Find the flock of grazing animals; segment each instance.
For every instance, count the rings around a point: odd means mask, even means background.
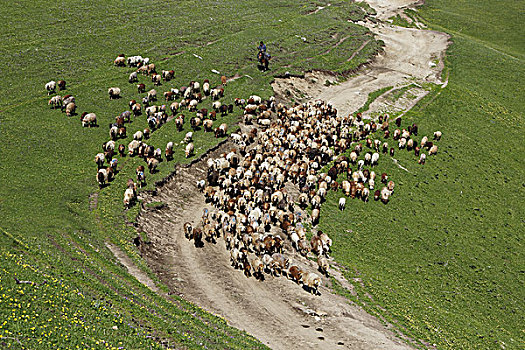
[[[138,118],[142,113],[142,107],[132,99],[129,104],[131,111],[125,111],[115,118],[115,122],[109,125],[110,140],[101,145],[103,152],[97,154],[94,160],[97,166],[97,173],[96,177],[99,187],[103,187],[113,180],[117,170],[118,161],[114,156],[118,153],[123,158],[126,154],[126,148],[122,143],[117,146],[116,141],[127,137],[125,123],[131,122],[131,114]],[[128,145],[128,154],[132,156],[137,155],[143,157],[151,173],[155,172],[157,166],[162,160],[162,150],[146,144],[142,139],[148,139],[151,133],[167,121],[168,116],[165,105],[156,106],[150,104],[156,100],[156,91],[152,88],[142,100],[146,108],[149,128],[133,133],[133,139]],[[173,79],[174,71],[163,71],[161,76],[155,73],[155,65],[149,63],[149,59],[138,56],[125,57],[121,55],[115,59],[114,64],[120,66],[138,67],[137,71],[130,74],[129,79],[130,83],[138,82],[138,71],[147,75],[152,74],[152,81],[158,86],[161,79],[167,80]],[[179,102],[174,102],[169,106],[173,116],[180,110],[187,106],[195,106],[204,99],[200,93],[200,85],[195,82],[191,82],[189,87],[183,87],[179,90],[172,89],[164,94],[166,101],[173,100],[183,94],[183,100]],[[63,96],[57,95],[50,98],[48,104],[54,109],[59,108],[69,116],[75,115],[77,106],[75,102],[75,97],[68,95]],[[128,208],[136,198],[136,184],[130,180],[124,196],[124,203]],[[66,83],[63,79],[57,82],[51,81],[44,85],[48,95],[56,93],[57,86],[59,91],[66,89]],[[97,116],[93,113],[83,112],[80,118],[83,127],[97,126]],[[206,96],[211,95],[216,100],[223,95],[224,89],[217,89],[209,90],[209,81],[204,81],[204,92]],[[194,146],[192,142],[192,132],[187,132],[185,139],[186,144],[185,151],[186,158],[192,156],[194,152]],[[209,114],[204,109],[197,113],[197,118],[192,118],[190,122],[194,130],[199,129],[202,122],[198,117],[204,118]],[[122,91],[117,87],[112,87],[108,89],[109,99],[119,99]],[[144,166],[139,166],[137,170],[137,178],[140,186],[145,184]],[[168,142],[164,153],[167,160],[173,159],[173,142]],[[226,136],[227,124],[222,124],[216,131],[216,137]],[[184,123],[184,115],[180,114],[176,121],[177,128],[180,132]],[[138,84],[138,93],[145,92],[145,84]],[[220,109],[222,115],[232,111],[233,106],[226,110]],[[210,117],[216,120],[216,111],[210,113]],[[205,120],[206,125],[209,129],[213,123]]]
[[[53,109],[60,108],[63,113],[64,111],[67,117],[71,116],[76,115],[76,111],[77,107],[75,97],[69,94],[64,96],[56,95],[50,98],[48,105]],[[91,113],[83,112],[80,118],[81,123],[83,127],[97,127],[97,118],[95,113]],[[45,87],[49,95],[56,93],[56,87],[58,86],[59,91],[66,89],[66,82],[63,80],[59,80],[58,82],[52,81],[48,82]]]
[[[197,186],[204,194],[207,201],[217,208],[214,212],[205,209],[199,224],[186,223],[184,227],[186,238],[193,239],[196,246],[202,245],[204,241],[215,242],[222,236],[230,253],[232,266],[243,270],[246,275],[264,279],[264,273],[286,276],[316,294],[322,281],[316,273],[303,270],[291,262],[284,249],[286,238],[290,241],[291,247],[304,257],[312,253],[317,257],[318,271],[328,275],[329,264],[327,258],[333,241],[319,229],[310,240],[306,239],[305,217],[297,207],[311,209],[311,221],[314,226],[319,222],[321,206],[329,191],[341,191],[345,195],[339,199],[339,210],[345,210],[347,197],[369,201],[372,191],[374,200],[388,203],[396,184],[384,173],[376,176],[375,169],[382,154],[393,156],[395,151],[387,142],[391,134],[399,149],[413,151],[420,164],[425,164],[426,157],[437,153],[437,146],[425,136],[419,142],[414,138],[419,134],[416,123],[400,131],[401,118],[395,119],[396,129],[391,131],[388,116],[380,116],[378,121],[365,121],[360,114],[339,117],[334,107],[322,101],[314,101],[289,107],[276,103],[274,97],[264,102],[259,96],[251,96],[247,99],[235,98],[235,105],[243,110],[243,122],[251,131],[234,133],[229,136],[237,147],[215,159],[209,159],[206,179],[198,182]],[[233,112],[234,105],[224,105],[218,100],[225,95],[223,87],[211,88],[208,79],[201,83],[193,81],[179,89],[172,88],[162,94],[167,104],[156,105],[157,92],[154,88],[147,92],[144,82],[137,84],[137,93],[147,93],[139,102],[133,99],[129,103],[130,110],[123,111],[109,126],[109,140],[102,145],[102,151],[93,158],[97,166],[97,182],[101,188],[113,180],[118,171],[118,159],[114,156],[140,156],[146,163],[136,168],[136,181],[128,179],[123,202],[128,209],[137,198],[137,188],[146,184],[145,165],[152,174],[164,157],[168,161],[173,159],[174,143],[169,141],[163,151],[144,142],[156,130],[168,121],[168,110],[179,133],[183,128],[185,117],[181,112],[184,108],[195,113],[188,123],[194,131],[203,128],[205,132],[214,132],[216,137],[228,136],[227,123],[213,128],[216,118]],[[139,83],[139,73],[149,76],[156,87],[174,78],[174,71],[163,71],[157,75],[155,64],[140,56],[125,57],[121,54],[113,61],[116,66],[128,66],[138,68],[128,76],[128,83]],[[127,137],[125,124],[145,111],[149,128],[136,131],[127,146],[116,142]],[[74,97],[57,95],[48,100],[53,109],[60,107],[72,116],[76,108]],[[190,158],[194,154],[193,131],[185,135],[185,156]],[[45,87],[49,95],[53,94],[57,86],[61,90],[65,89],[65,81],[50,81]],[[92,113],[82,113],[82,126],[96,126],[96,116]],[[287,182],[293,183],[299,190],[299,195],[293,199],[284,188]],[[212,110],[198,109],[198,104],[206,97],[213,99]],[[108,88],[109,99],[121,98],[120,87]],[[439,141],[442,134],[436,130],[433,141]],[[377,136],[382,132],[383,141]],[[327,166],[328,172],[320,171]],[[220,79],[225,84],[226,78]]]
[[[169,81],[174,78],[174,70],[157,73],[155,64],[151,63],[149,59],[141,56],[132,56],[127,58],[123,55],[119,55],[114,61],[115,66],[126,66],[138,68],[128,75],[129,84],[137,83],[138,94],[147,93],[138,103],[135,99],[129,101],[129,109],[115,117],[115,122],[109,125],[109,140],[102,145],[102,152],[97,154],[94,161],[97,165],[97,182],[101,188],[113,180],[117,172],[118,161],[116,155],[123,157],[127,155],[142,157],[146,164],[138,166],[136,170],[136,182],[132,179],[128,180],[123,201],[127,208],[136,200],[137,188],[146,185],[145,165],[150,173],[154,173],[164,158],[168,161],[173,160],[174,150],[174,142],[168,142],[164,150],[147,144],[145,140],[149,139],[152,133],[168,122],[170,111],[178,132],[182,131],[185,123],[185,116],[181,112],[185,109],[191,112],[196,112],[194,117],[190,118],[189,123],[193,130],[186,133],[184,140],[185,145],[184,150],[186,158],[193,156],[195,149],[193,141],[193,132],[202,128],[207,132],[214,132],[216,137],[223,137],[227,135],[228,126],[224,122],[214,129],[213,125],[218,117],[226,115],[233,112],[233,105],[223,105],[219,100],[224,94],[224,87],[211,88],[209,80],[204,80],[201,87],[200,82],[193,81],[179,89],[172,88],[162,94],[166,103],[171,105],[155,104],[158,98],[157,92],[154,88],[146,92],[146,84],[139,82],[139,74],[149,76],[154,86],[160,86],[163,81]],[[116,143],[120,139],[127,138],[126,123],[131,123],[131,117],[140,117],[144,112],[147,119],[148,127],[133,133],[133,139],[126,145]],[[121,88],[112,86],[108,91],[109,99],[121,99]],[[212,110],[198,109],[198,104],[209,96],[213,101]],[[82,114],[83,122],[89,123],[90,114]],[[91,114],[94,118],[96,126],[96,116]],[[226,81],[225,77],[220,81]]]
[[[53,109],[60,108],[62,112],[65,112],[67,117],[75,115],[77,106],[75,102],[75,98],[69,94],[64,96],[56,95],[50,98],[48,105]],[[56,87],[60,91],[66,89],[66,81],[62,80],[57,81],[59,82],[51,81],[44,86],[49,96],[50,95],[56,93]]]
[[[214,243],[222,236],[230,253],[232,266],[243,270],[246,276],[253,275],[257,278],[262,278],[262,272],[278,275],[283,274],[315,293],[321,282],[319,276],[314,273],[301,270],[297,265],[293,265],[283,251],[284,239],[289,239],[293,248],[304,257],[313,252],[317,257],[319,271],[327,275],[329,266],[327,257],[332,241],[320,230],[308,242],[303,217],[295,204],[304,209],[310,205],[312,225],[318,225],[321,205],[325,200],[328,191],[342,191],[345,196],[339,199],[339,208],[344,211],[347,197],[358,198],[366,202],[374,189],[374,199],[387,204],[396,184],[383,172],[379,180],[383,187],[376,190],[376,175],[373,169],[377,166],[381,153],[394,153],[387,143],[375,138],[379,131],[383,131],[385,140],[390,136],[388,116],[380,116],[378,125],[375,121],[365,123],[360,114],[345,117],[337,116],[337,110],[323,101],[311,102],[289,108],[281,104],[275,105],[275,100],[262,101],[253,95],[248,101],[236,99],[236,104],[244,106],[244,122],[247,126],[256,123],[264,130],[253,127],[249,132],[235,133],[230,136],[237,147],[215,159],[209,159],[207,177],[196,184],[204,194],[207,201],[218,209],[212,213],[205,209],[201,222],[196,225],[188,222],[184,227],[186,238],[193,239],[196,246],[203,245],[203,240]],[[429,154],[435,154],[438,148],[423,137],[417,150],[413,147],[418,131],[417,125],[413,124],[405,130],[395,129],[393,137],[399,144],[399,148],[414,149],[416,157],[423,153],[420,149],[428,149]],[[291,182],[299,188],[300,193],[297,198],[291,198],[285,188],[286,182]],[[434,133],[434,140],[441,139],[441,131]],[[401,125],[401,118],[396,118],[395,123],[398,129]],[[332,164],[327,172],[321,172],[322,167]],[[281,235],[271,230],[277,227]]]

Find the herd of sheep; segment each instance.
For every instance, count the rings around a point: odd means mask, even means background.
[[[146,91],[146,84],[139,82],[139,74],[149,76],[153,85],[158,86],[174,78],[174,70],[162,70],[161,75],[157,73],[155,64],[149,62],[149,59],[138,56],[133,56],[126,58],[120,54],[113,63],[117,66],[128,66],[138,68],[127,77],[130,84],[137,83],[137,93],[146,95],[138,101],[134,99],[129,101],[129,110],[122,112],[110,126],[110,140],[103,145],[103,152],[96,157],[102,156],[110,162],[108,167],[100,166],[97,175],[97,180],[100,186],[104,186],[107,181],[111,181],[116,171],[117,160],[113,157],[117,150],[122,158],[126,155],[142,157],[150,173],[154,173],[159,163],[163,161],[163,155],[168,162],[173,159],[174,145],[172,141],[168,142],[163,152],[161,148],[157,148],[145,142],[153,132],[169,121],[173,119],[177,131],[182,132],[186,118],[182,111],[195,112],[195,115],[188,120],[193,131],[186,132],[184,140],[185,145],[184,152],[187,159],[194,154],[193,132],[202,128],[207,132],[214,132],[216,137],[223,137],[227,135],[227,124],[223,123],[214,128],[213,123],[220,117],[233,112],[233,105],[222,105],[219,99],[224,96],[225,77],[220,78],[224,85],[211,89],[209,80],[204,80],[202,84],[196,81],[191,81],[188,85],[177,88],[172,88],[162,93],[165,103],[157,104],[158,97],[156,88]],[[146,183],[145,166],[141,165],[136,168],[137,182],[129,178],[124,196],[124,205],[128,207],[135,201],[137,186],[142,187]],[[127,154],[125,144],[116,145],[115,141],[120,138],[125,138],[127,134],[125,124],[130,122],[131,116],[138,117],[145,113],[148,127],[143,130],[138,130],[133,133],[133,139],[127,144]],[[109,99],[117,99],[121,97],[121,90],[117,87],[110,87],[108,91]],[[205,108],[198,109],[198,105],[209,96],[213,101],[210,112]]]
[[[60,108],[63,113],[64,111],[67,117],[71,116],[76,115],[76,111],[77,107],[75,97],[69,94],[64,96],[56,95],[50,98],[48,105],[53,109]],[[83,127],[90,126],[88,127],[97,126],[97,118],[95,113],[91,113],[83,112],[80,118],[81,123]],[[56,87],[60,91],[66,89],[66,82],[63,80],[59,80],[58,82],[52,81],[48,82],[45,87],[49,96],[50,95],[56,92]]]
[[[285,239],[289,241],[294,250],[305,257],[312,253],[317,257],[319,271],[326,274],[329,266],[327,257],[332,241],[324,232],[317,231],[310,240],[306,239],[305,217],[298,207],[311,209],[311,223],[315,226],[319,221],[321,205],[325,200],[328,192],[341,190],[344,195],[339,201],[339,209],[344,210],[347,197],[368,201],[371,191],[375,190],[373,198],[387,204],[396,184],[384,172],[380,176],[381,189],[376,189],[376,174],[374,170],[378,163],[381,153],[395,153],[386,141],[390,136],[390,125],[387,116],[381,116],[377,122],[362,120],[361,115],[340,117],[334,107],[322,101],[311,102],[289,108],[281,104],[276,105],[274,100],[262,101],[253,95],[247,102],[236,98],[236,102],[244,106],[244,122],[250,130],[229,135],[237,147],[215,159],[209,159],[207,178],[198,182],[197,186],[204,194],[207,201],[218,209],[210,214],[206,209],[199,224],[185,223],[186,238],[193,239],[197,246],[203,244],[203,240],[214,243],[221,236],[230,251],[232,266],[243,270],[246,275],[261,278],[263,272],[275,275],[283,274],[315,293],[321,282],[319,276],[313,272],[304,271],[292,263],[283,251]],[[436,153],[437,148],[425,135],[415,147],[418,128],[414,123],[406,129],[400,130],[401,118],[396,118],[392,138],[398,142],[398,148],[413,151],[420,164],[424,163],[423,149],[427,149],[429,155]],[[287,183],[293,184],[299,191],[293,199],[285,187]],[[434,140],[441,139],[441,131],[434,133]],[[379,132],[383,132],[383,142],[378,137]],[[255,123],[262,129],[249,126]]]
[[[340,191],[345,195],[339,198],[339,209],[344,211],[347,198],[358,198],[367,203],[373,192],[373,199],[387,204],[396,184],[384,173],[377,175],[375,171],[382,153],[394,156],[395,150],[387,144],[390,137],[396,142],[398,148],[413,152],[419,164],[425,164],[426,157],[437,153],[436,141],[441,139],[441,131],[435,131],[433,143],[425,136],[418,141],[418,128],[415,123],[401,130],[401,118],[395,119],[393,128],[388,116],[381,116],[376,120],[364,120],[361,115],[338,116],[335,107],[322,101],[314,101],[289,107],[277,103],[273,97],[264,102],[259,96],[251,96],[247,99],[235,98],[235,104],[243,110],[243,130],[229,135],[236,148],[213,159],[208,159],[207,177],[196,184],[208,202],[217,208],[212,213],[205,208],[200,223],[185,223],[184,228],[186,237],[194,240],[196,246],[202,245],[204,241],[215,242],[222,236],[230,253],[232,266],[243,270],[246,275],[262,279],[265,273],[287,276],[316,294],[322,280],[316,273],[303,270],[291,262],[284,249],[286,241],[302,256],[313,254],[317,257],[318,269],[323,275],[328,273],[328,254],[333,241],[319,229],[308,241],[306,236],[308,224],[315,226],[319,223],[321,206],[330,191]],[[214,129],[213,124],[217,117],[233,112],[234,105],[224,105],[218,100],[223,97],[226,78],[222,77],[222,86],[211,88],[208,79],[201,83],[194,81],[179,89],[172,88],[162,94],[166,104],[156,104],[157,92],[154,88],[146,92],[144,83],[137,84],[137,92],[147,94],[138,102],[134,99],[129,102],[129,110],[122,112],[109,127],[110,139],[102,145],[103,150],[94,159],[98,169],[96,179],[101,188],[115,177],[118,163],[116,156],[140,156],[152,174],[164,157],[168,161],[173,159],[174,143],[169,141],[163,151],[144,142],[156,130],[172,119],[177,131],[182,131],[185,120],[183,109],[196,113],[189,122],[193,131],[203,128],[205,132],[214,132],[216,137],[228,137],[228,126],[224,123]],[[155,64],[140,56],[125,57],[121,54],[113,61],[116,66],[128,66],[138,68],[128,76],[128,83],[138,83],[138,73],[149,76],[156,87],[174,78],[174,71],[163,71],[157,75]],[[137,186],[142,187],[146,183],[145,166],[141,165],[136,168],[136,180],[128,179],[123,204],[128,208],[137,198]],[[140,117],[144,110],[149,128],[135,131],[129,145],[117,144],[117,140],[127,138],[126,125],[132,117]],[[48,100],[52,108],[61,108],[68,115],[74,115],[76,108],[74,96],[56,96]],[[190,130],[185,136],[185,157],[191,157],[194,151],[193,134]],[[65,88],[65,81],[50,81],[45,87],[49,95]],[[92,113],[82,113],[82,126],[96,126],[96,116]],[[198,104],[208,96],[212,99],[212,110],[199,109]],[[120,87],[108,88],[109,99],[121,98]],[[303,212],[308,206],[311,214],[309,220]],[[294,189],[295,195],[289,194],[289,186]]]
[[[185,123],[185,115],[178,112],[186,109],[190,112],[195,112],[195,116],[189,119],[189,123],[193,131],[203,128],[205,132],[214,132],[216,137],[223,137],[227,135],[227,124],[223,123],[214,128],[213,123],[220,117],[233,112],[233,105],[223,105],[219,100],[224,94],[225,77],[221,77],[222,86],[211,88],[209,80],[204,80],[201,87],[200,82],[191,81],[188,86],[184,86],[179,89],[172,88],[162,94],[168,106],[164,104],[154,104],[157,100],[157,91],[153,89],[149,90],[139,103],[134,99],[129,101],[129,109],[115,117],[115,122],[109,125],[109,140],[102,145],[102,151],[96,155],[94,160],[97,165],[97,171],[96,180],[101,188],[113,180],[118,170],[117,153],[120,157],[131,156],[138,156],[144,159],[150,173],[154,173],[158,165],[163,159],[163,153],[166,160],[172,160],[174,152],[174,142],[168,142],[164,151],[147,144],[145,140],[149,139],[150,135],[170,119],[170,112],[177,131],[182,131]],[[137,55],[126,58],[120,54],[114,61],[115,66],[127,66],[137,68],[128,78],[129,84],[138,82],[139,73],[149,76],[156,87],[163,81],[168,81],[174,78],[174,70],[164,71],[157,75],[155,65],[147,59]],[[50,98],[48,104],[54,109],[60,108],[68,117],[76,114],[77,107],[74,96],[68,95],[63,96],[57,95]],[[131,122],[131,117],[138,117],[142,115],[144,110],[147,119],[148,127],[142,130],[138,130],[133,133],[133,139],[126,145],[116,143],[120,139],[125,139],[127,135],[126,124]],[[136,198],[137,183],[130,179],[124,198],[124,203],[128,208]],[[48,95],[56,93],[57,87],[59,91],[66,89],[66,81],[49,81],[45,86]],[[184,151],[187,158],[194,155],[193,132],[186,132],[184,140],[186,145]],[[80,117],[82,126],[98,126],[96,114],[84,112]],[[110,99],[121,99],[121,89],[117,87],[109,87],[108,94]],[[139,187],[145,184],[144,166],[139,166],[136,172]],[[208,96],[213,100],[212,110],[208,111],[206,108],[198,109],[198,105]],[[138,83],[137,88],[139,93],[146,93],[145,83]]]

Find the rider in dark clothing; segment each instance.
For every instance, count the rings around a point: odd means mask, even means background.
[[[259,61],[264,57],[265,58],[268,60],[272,57],[271,56],[270,54],[266,52],[266,45],[261,41],[258,47],[258,52],[257,56]],[[263,53],[262,54],[262,55],[259,54]]]
[[[266,45],[262,42],[264,41],[261,41],[259,46],[258,47],[258,51],[266,52]]]
[[[268,61],[270,60],[271,56],[266,51],[266,45],[261,40],[259,47],[258,45],[258,50],[257,57],[259,64],[264,65],[265,70],[269,69],[268,68]]]

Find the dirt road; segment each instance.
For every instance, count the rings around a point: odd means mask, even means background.
[[[370,64],[361,68],[358,74],[341,83],[335,85],[325,86],[325,80],[335,81],[334,77],[321,72],[311,72],[306,74],[304,78],[276,79],[273,85],[274,90],[278,96],[286,96],[285,91],[299,91],[303,94],[312,98],[326,100],[336,107],[341,115],[345,115],[359,109],[367,100],[368,94],[377,90],[390,86],[397,88],[413,84],[417,85],[410,90],[411,98],[398,101],[390,101],[383,99],[379,99],[371,105],[369,111],[363,115],[368,116],[376,111],[385,112],[390,112],[410,109],[429,92],[422,85],[427,82],[438,84],[443,84],[440,74],[443,68],[443,57],[448,44],[449,35],[439,32],[394,26],[385,21],[392,16],[415,3],[415,1],[403,0],[395,0],[387,1],[371,0],[367,2],[379,12],[376,18],[382,20],[376,24],[370,21],[357,23],[365,26],[375,33],[377,38],[385,42],[384,52],[380,55]],[[312,85],[312,79],[318,83]],[[299,96],[291,95],[297,100]]]
[[[230,266],[228,252],[222,239],[216,244],[207,243],[201,248],[196,248],[193,243],[184,237],[182,225],[186,222],[199,223],[204,208],[211,208],[194,184],[205,176],[206,158],[188,168],[180,168],[172,180],[158,190],[156,195],[143,195],[144,202],[160,201],[167,204],[166,208],[143,210],[139,218],[139,230],[145,231],[152,242],[144,252],[147,262],[162,279],[182,296],[215,314],[223,316],[233,326],[243,329],[274,349],[340,349],[344,348],[361,349],[401,349],[406,347],[377,320],[359,308],[351,305],[345,298],[333,294],[326,287],[321,288],[321,296],[312,295],[285,277],[272,277],[266,274],[264,282],[245,277],[241,271],[235,270]],[[312,271],[316,270],[316,264],[296,254],[290,248],[287,253],[295,264]],[[216,156],[234,145],[227,143],[210,155]],[[329,280],[325,279],[324,284],[329,284]]]
[[[138,229],[147,233],[152,244],[141,246],[141,251],[154,272],[175,292],[211,312],[223,317],[233,326],[245,330],[273,349],[404,349],[409,347],[376,319],[344,298],[334,294],[325,286],[331,283],[324,277],[320,296],[312,295],[286,278],[266,276],[266,280],[262,281],[245,277],[242,272],[231,267],[229,261],[229,254],[222,239],[216,244],[207,243],[200,249],[184,237],[182,225],[186,222],[199,223],[203,208],[211,208],[205,203],[204,196],[196,189],[196,181],[205,177],[207,159],[234,147],[228,142],[202,160],[187,168],[179,168],[173,178],[157,190],[156,194],[141,194],[144,202],[163,202],[168,205],[160,209],[151,208],[142,210],[138,220]],[[326,87],[321,84],[312,85],[298,78],[276,81],[274,88],[278,94],[290,84],[301,85],[310,96],[330,101],[344,114],[359,108],[366,100],[368,93],[387,86],[401,86],[409,83],[426,81],[440,84],[440,63],[447,45],[447,36],[441,33],[395,27],[384,23],[374,24],[364,23],[386,43],[385,53],[374,62],[360,71],[358,75],[340,84]],[[384,20],[414,2],[411,1],[383,1],[369,0],[370,4],[378,10],[378,18]],[[312,271],[316,269],[316,264],[293,253],[289,248],[287,253],[295,264]],[[310,76],[316,76],[322,73],[312,72]],[[383,107],[372,105],[371,110]]]

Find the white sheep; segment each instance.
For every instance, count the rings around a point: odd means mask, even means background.
[[[429,156],[432,155],[436,154],[438,150],[438,146],[437,145],[433,145],[430,149],[428,154]]]
[[[364,202],[367,202],[369,198],[370,192],[370,190],[369,189],[365,187],[362,191],[361,197]]]
[[[426,158],[426,154],[422,153],[421,152],[420,158],[418,162],[420,164],[425,164]]]
[[[193,154],[194,150],[194,144],[191,142],[186,146],[185,151],[186,158],[188,158]]]
[[[157,167],[159,163],[158,159],[157,159],[153,157],[147,159],[147,163],[149,170],[151,174],[155,173]]]
[[[305,287],[306,286],[312,293],[317,293],[318,289],[321,285],[321,280],[319,276],[317,274],[313,273],[306,273],[308,274],[303,274],[301,278],[301,281]]]
[[[111,140],[107,142],[106,142],[103,147],[105,151],[114,151],[116,146],[116,145],[115,141]]]
[[[194,83],[193,81],[192,87],[191,85],[192,91],[199,93],[197,92],[200,92],[200,83],[196,81]]]
[[[377,165],[379,157],[379,153],[375,152],[375,154],[374,152],[371,158],[371,164],[372,166]]]
[[[339,208],[342,212],[345,208],[346,204],[346,198],[342,197],[339,200]]]
[[[316,208],[312,210],[312,214],[311,216],[312,220],[312,224],[316,226],[319,221],[320,214],[320,210]]]
[[[114,61],[114,65],[117,66],[125,66],[126,62],[126,61],[125,57],[121,56],[118,56]]]
[[[135,194],[133,190],[134,189],[128,188],[125,190],[123,202],[126,208],[129,208],[135,198]]]
[[[108,177],[109,175],[107,169],[99,169],[97,173],[97,181],[99,185],[100,189],[101,188],[108,182]]]
[[[170,109],[173,115],[174,114],[178,111],[180,105],[179,102],[174,102],[170,104]]]
[[[271,125],[271,120],[269,119],[261,119],[257,121],[259,122],[258,123],[262,126],[266,126],[266,127]]]
[[[133,138],[134,140],[138,140],[138,141],[142,140],[144,135],[143,136],[143,132],[139,130],[140,131],[138,131],[133,134]]]
[[[62,106],[62,97],[58,95],[57,95],[53,97],[48,101],[48,105],[51,105],[51,108],[56,108]]]
[[[218,89],[212,89],[211,91],[211,95],[213,100],[216,100],[220,98],[220,90]]]
[[[116,87],[113,87],[108,89],[109,98],[111,99],[115,99],[120,98],[120,94],[121,92],[120,88]]]
[[[421,141],[421,147],[424,147],[428,141],[428,137],[426,136],[424,136]]]
[[[350,154],[350,159],[352,164],[355,164],[357,160],[358,156],[356,152],[354,151],[353,150]]]
[[[251,99],[253,99],[253,103],[257,105],[260,105],[262,101],[261,97],[260,97],[256,95],[252,95],[248,98]]]
[[[141,142],[137,140],[132,140],[128,145],[128,149],[129,155],[134,155],[136,154],[138,149],[141,144]]]
[[[73,116],[71,115],[75,114],[76,108],[76,104],[73,102],[71,102],[67,104],[65,110],[66,116]]]
[[[146,114],[148,117],[154,115],[157,111],[157,106],[153,105],[154,106],[150,106],[146,108]]]
[[[212,107],[217,113],[222,105],[220,101],[215,101],[214,103],[213,101]]]
[[[105,157],[104,153],[98,153],[95,157],[94,162],[96,163],[98,168],[102,168],[102,165],[103,167],[105,161]]]
[[[439,140],[441,139],[442,133],[441,131],[435,131],[433,135],[435,140]]]
[[[48,95],[50,95],[55,92],[56,86],[56,82],[54,81],[49,81],[45,86],[46,91],[47,89]]]
[[[184,91],[183,96],[186,99],[190,98],[190,97],[192,93],[192,92],[191,88],[188,88]]]
[[[128,80],[130,84],[131,83],[138,82],[138,76],[137,72],[134,72],[130,73]]]
[[[184,139],[184,142],[187,143],[191,142],[193,138],[193,132],[189,131],[191,132],[187,132]]]
[[[188,107],[189,111],[195,111],[197,109],[198,101],[194,99],[192,99],[189,103]]]
[[[386,204],[387,203],[388,203],[391,193],[386,186],[381,189],[380,195],[381,193],[381,201]]]
[[[95,114],[96,113],[88,113],[84,112],[81,117],[82,126],[84,127],[89,126],[96,126],[97,122],[97,118]]]
[[[371,160],[372,156],[370,152],[367,152],[365,155],[364,160],[365,164],[370,164],[371,162]]]
[[[62,105],[63,107],[72,102],[75,102],[75,97],[73,96],[68,96],[67,98],[63,98],[62,103]]]
[[[328,275],[329,264],[327,259],[323,256],[319,256],[317,261],[318,265],[318,270],[322,273],[326,275]]]
[[[118,136],[118,127],[114,125],[114,126],[111,127],[109,133],[110,137],[112,140],[116,140]]]
[[[157,74],[153,74],[151,77],[151,79],[154,85],[158,85],[157,86],[161,84],[161,79],[162,81],[161,75]]]
[[[151,101],[153,101],[157,99],[157,91],[155,89],[151,89],[147,94],[147,98],[148,102]]]

